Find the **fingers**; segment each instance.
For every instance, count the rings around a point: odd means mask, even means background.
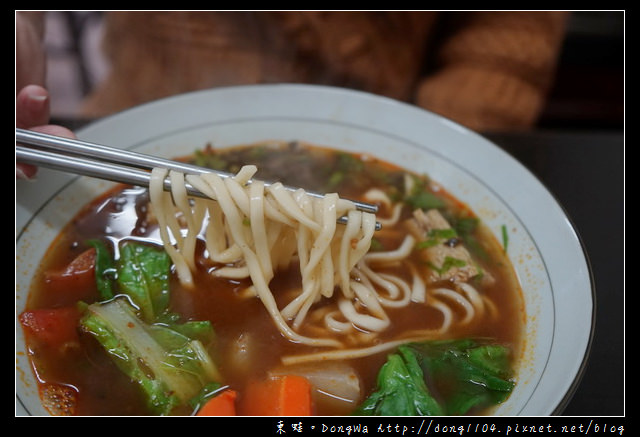
[[[32,165],[19,163],[16,163],[16,179],[30,180],[34,178],[37,172],[37,167]]]
[[[49,124],[50,112],[50,103],[48,91],[39,85],[28,85],[19,92],[16,102],[16,128],[30,129],[44,133],[72,138],[76,138],[73,132],[65,127]]]
[[[19,92],[16,98],[16,128],[29,129],[48,134],[71,138],[75,138],[73,132],[65,127],[49,124],[50,112],[50,107],[49,94],[43,87],[36,85],[28,85]],[[30,179],[34,177],[37,171],[36,166],[16,163],[16,179]]]
[[[50,112],[50,106],[49,95],[46,89],[37,85],[28,85],[19,92],[16,98],[16,127],[26,129],[36,126],[44,125],[49,122]]]
[[[74,139],[75,135],[72,131],[64,127],[56,125],[44,125],[42,126],[38,126],[31,129],[30,130],[46,134]]]

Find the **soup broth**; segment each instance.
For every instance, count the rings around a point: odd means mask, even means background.
[[[463,245],[472,255],[478,274],[472,284],[487,305],[485,314],[467,323],[454,322],[465,318],[465,306],[450,304],[453,322],[442,339],[487,338],[510,349],[510,366],[515,369],[522,342],[524,311],[519,284],[503,247],[467,206],[425,175],[417,175],[378,159],[295,142],[251,145],[221,150],[207,147],[184,159],[200,165],[235,172],[245,165],[254,164],[259,169],[256,178],[320,192],[338,192],[342,198],[368,201],[364,194],[372,189],[381,189],[392,201],[407,200],[407,184],[419,184],[423,194],[410,201],[430,203],[425,210],[435,207],[458,231],[455,237],[448,236],[450,246]],[[195,287],[185,287],[173,272],[170,281],[170,310],[185,320],[210,321],[216,340],[206,346],[226,386],[239,392],[238,414],[243,414],[242,397],[251,382],[279,372],[284,368],[282,358],[308,354],[322,349],[299,344],[281,335],[259,298],[249,297],[243,292],[250,284],[250,280],[221,278],[210,273],[218,267],[207,259],[205,243],[199,239],[196,246]],[[49,249],[33,281],[26,311],[75,308],[101,300],[95,280],[85,285],[61,286],[51,279],[51,272],[62,272],[90,247],[85,242],[97,239],[107,243],[117,257],[117,248],[127,240],[161,247],[157,226],[149,207],[149,191],[136,187],[118,186],[91,202],[65,227]],[[24,321],[29,354],[40,386],[43,403],[52,414],[97,415],[146,415],[150,412],[139,389],[116,365],[94,338],[81,331],[73,341],[59,341],[35,334]],[[355,399],[343,399],[318,391],[314,392],[314,413],[320,415],[348,415],[376,389],[378,373],[393,349],[384,349],[379,352],[345,360],[309,361],[300,366],[346,366],[357,381],[359,396]],[[352,347],[377,345],[443,326],[444,314],[436,308],[416,303],[404,307],[387,309],[390,327],[374,336],[360,330],[344,342]],[[374,235],[370,252],[392,250],[400,246],[408,233],[417,205],[404,205],[395,226],[384,226]],[[269,285],[279,306],[284,306],[300,286],[300,273],[294,264],[276,273]],[[327,311],[336,304],[328,300],[317,303],[299,330],[304,335],[327,335],[327,329],[320,322],[324,307]],[[426,260],[423,253],[430,244],[417,244],[410,257],[425,276],[438,269]],[[427,279],[427,291],[451,288],[452,279]],[[379,218],[392,215],[391,207],[381,203]],[[192,414],[192,409],[183,405],[171,414]],[[438,398],[446,382],[431,387]],[[490,410],[473,408],[468,414],[485,414]],[[411,281],[406,269],[394,272]]]

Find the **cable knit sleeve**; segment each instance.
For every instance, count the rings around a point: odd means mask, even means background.
[[[567,13],[561,12],[483,12],[465,13],[452,13],[452,31],[445,35],[438,53],[436,70],[418,85],[416,100],[418,105],[452,119],[474,130],[525,129],[533,126],[539,117],[554,75],[564,36]]]

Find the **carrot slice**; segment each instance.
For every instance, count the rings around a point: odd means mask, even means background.
[[[310,383],[306,378],[296,375],[286,375],[271,378],[264,380],[250,383],[243,394],[242,411],[243,415],[256,416],[308,416],[312,414],[312,387]]]
[[[209,400],[200,408],[196,414],[198,416],[235,416],[236,414],[235,401],[237,397],[237,392],[230,389],[226,389],[214,397]]]

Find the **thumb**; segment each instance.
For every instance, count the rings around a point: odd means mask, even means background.
[[[46,125],[49,121],[50,113],[50,104],[49,95],[46,89],[38,85],[28,85],[19,92],[16,98],[16,127],[26,129],[36,126]]]

